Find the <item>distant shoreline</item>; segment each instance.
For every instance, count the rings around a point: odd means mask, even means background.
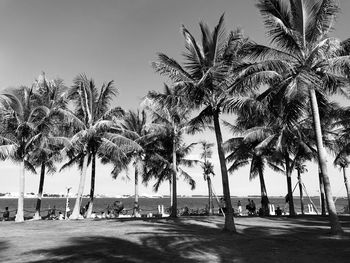
[[[134,196],[96,196],[93,198],[104,199],[102,198],[113,199],[123,199],[134,198]],[[154,196],[151,197],[147,196],[139,196],[139,198],[152,199],[168,199],[171,197],[169,196],[158,196],[160,197]],[[260,198],[260,196],[254,196],[256,195],[252,196],[231,196],[231,198],[239,198],[243,199],[254,198]],[[209,197],[204,195],[202,196],[179,196],[176,198],[207,198]],[[62,199],[66,199],[66,197],[64,196],[48,196],[46,197],[42,197],[42,199],[55,199],[53,198]],[[19,197],[13,196],[0,196],[0,199],[16,199]],[[269,196],[269,198],[284,198],[284,196]],[[29,197],[23,197],[26,199],[37,199],[37,197],[31,196]],[[345,199],[348,197],[342,196],[340,196],[336,198],[340,198]],[[77,198],[74,196],[69,196],[70,200],[71,199]],[[319,196],[309,196],[312,198],[319,198]],[[86,197],[82,197],[87,199],[89,198],[87,195]],[[294,196],[294,198],[298,198],[298,196]],[[222,196],[217,196],[220,197]]]

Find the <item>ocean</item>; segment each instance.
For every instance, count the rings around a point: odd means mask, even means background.
[[[170,205],[170,198],[139,198],[139,203],[141,211],[141,214],[156,213],[158,212],[158,205],[163,205],[166,210]],[[108,205],[112,205],[114,201],[118,200],[122,201],[126,210],[128,210],[128,214],[132,214],[132,209],[134,202],[134,198],[95,198],[94,205],[94,212],[99,213],[106,211]],[[197,211],[204,208],[208,202],[208,199],[204,197],[178,197],[178,209],[188,207],[190,211]],[[66,201],[66,198],[56,198],[48,197],[42,199],[41,214],[44,217],[47,213],[48,209],[55,207],[57,212],[60,211],[64,213]],[[14,216],[17,206],[17,199],[13,198],[0,198],[0,218],[5,207],[9,207],[11,217]],[[235,210],[237,209],[237,203],[240,199],[243,209],[243,213],[246,213],[245,207],[248,202],[248,198],[254,200],[258,209],[261,206],[259,197],[255,196],[253,197],[231,197],[232,204]],[[36,202],[36,198],[25,198],[24,203],[25,217],[30,217],[34,214]],[[336,198],[336,207],[338,213],[344,213],[344,210],[347,205],[347,199],[343,197]],[[278,205],[283,210],[285,207],[285,201],[284,197],[269,197],[270,203],[274,205],[276,209]],[[297,213],[301,212],[299,199],[294,196],[294,201],[295,209]],[[320,212],[320,199],[317,197],[312,197],[311,199]],[[312,204],[309,199],[305,197],[304,202],[304,211],[308,212],[308,204]],[[74,209],[75,198],[69,198],[69,206],[72,211]],[[213,200],[215,211],[216,214],[218,211],[218,204],[216,200]],[[82,203],[84,207],[89,199],[84,197]],[[288,211],[287,206],[285,211]]]

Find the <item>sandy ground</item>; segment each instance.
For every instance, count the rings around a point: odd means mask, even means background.
[[[24,223],[6,222],[0,222],[0,262],[329,262],[350,262],[350,217],[341,217],[342,224],[346,234],[342,237],[334,237],[329,234],[329,225],[326,218],[315,216],[293,218],[279,217],[260,218],[256,217],[245,217],[235,218],[238,233],[232,234],[222,232],[223,217],[190,217],[173,220],[160,219],[128,220],[123,221],[117,220],[42,221],[28,221]]]

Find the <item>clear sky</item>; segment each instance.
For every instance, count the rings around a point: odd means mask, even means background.
[[[198,23],[204,21],[214,28],[221,14],[225,12],[225,22],[227,31],[240,27],[244,29],[245,33],[257,42],[267,44],[263,24],[253,0],[114,0],[55,0],[0,0],[0,89],[22,85],[30,86],[42,71],[46,71],[46,76],[50,79],[58,77],[64,79],[66,85],[70,87],[73,77],[80,73],[85,73],[100,85],[105,81],[114,80],[121,92],[115,104],[127,109],[135,109],[139,107],[140,100],[150,90],[162,90],[164,78],[156,74],[150,66],[150,62],[156,59],[156,52],[163,52],[181,61],[181,54],[184,49],[184,41],[179,29],[183,23],[195,36],[199,36]],[[133,194],[133,180],[110,179],[110,167],[98,167],[96,193],[119,194]],[[73,186],[73,192],[77,190],[79,175],[78,169],[72,169],[48,177],[44,185],[47,192],[64,193],[66,186]],[[260,190],[258,179],[248,182],[248,167],[230,176],[231,195],[259,194]],[[18,188],[18,178],[19,168],[8,162],[1,162],[0,167],[0,192],[16,192]],[[350,0],[339,0],[342,10],[333,34],[344,40],[350,35],[348,28],[350,20]],[[271,195],[286,195],[285,176],[266,171],[267,192]],[[205,194],[207,189],[199,168],[190,170],[197,183],[197,189],[193,191],[179,180],[179,194]],[[329,166],[334,195],[345,195],[341,172],[333,167],[329,159]],[[317,194],[317,169],[315,165],[308,165],[308,171],[304,176],[306,186],[311,194]],[[212,158],[215,168],[214,187],[217,193],[221,193],[221,179],[217,154]],[[27,174],[26,192],[37,192],[39,175]],[[195,141],[204,137],[214,141],[214,137],[209,131],[202,135],[188,138]],[[153,194],[150,186],[141,188],[140,193]],[[160,190],[160,194],[168,194],[169,187],[166,183]],[[199,149],[193,152],[192,157],[199,158]],[[88,193],[89,177],[84,191]],[[228,133],[224,132],[224,139],[228,139]],[[131,179],[133,170],[129,171]],[[296,181],[294,174],[293,185]]]

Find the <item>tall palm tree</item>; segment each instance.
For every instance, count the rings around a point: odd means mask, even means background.
[[[263,171],[266,164],[275,171],[280,172],[284,171],[286,175],[289,208],[291,216],[295,215],[294,204],[292,194],[292,186],[291,177],[294,165],[294,160],[298,155],[298,149],[303,148],[309,151],[309,146],[304,142],[306,137],[303,133],[299,123],[305,111],[303,97],[297,94],[294,97],[287,100],[280,98],[280,94],[269,94],[269,90],[258,95],[255,92],[246,97],[236,98],[232,98],[228,100],[226,107],[237,112],[238,116],[235,126],[225,122],[232,132],[241,134],[241,136],[228,140],[226,144],[227,150],[231,152],[227,159],[234,162],[230,168],[231,172],[246,164],[251,160],[251,176],[259,176],[261,182],[262,202],[263,209],[268,213],[268,200],[265,185],[263,178]]]
[[[1,126],[0,141],[0,155],[1,159],[9,158],[18,163],[20,163],[19,186],[19,192],[17,212],[15,220],[17,222],[24,222],[24,217],[25,170],[27,169],[35,173],[36,173],[34,166],[30,163],[29,159],[31,153],[34,148],[34,141],[39,136],[37,129],[38,125],[47,115],[47,110],[45,107],[41,106],[34,107],[32,99],[32,88],[22,87],[1,94],[1,102],[5,111],[2,116],[3,118],[3,122]]]
[[[350,126],[349,112],[349,108],[346,108],[339,114],[340,120],[334,124],[338,129],[338,136],[336,137],[334,146],[335,158],[333,164],[341,168],[343,173],[344,182],[347,194],[348,202],[348,211],[350,211],[350,175],[349,171],[350,171],[349,165],[350,161],[350,134],[349,130]]]
[[[58,109],[65,109],[67,102],[64,93],[67,88],[63,85],[63,81],[58,79],[51,81],[47,81],[45,77],[45,73],[41,74],[36,82],[33,86],[33,100],[36,105],[46,107],[48,111],[47,116],[43,118],[38,128],[39,135],[36,140],[36,145],[30,157],[33,163],[40,167],[40,178],[36,208],[34,219],[40,219],[41,199],[42,199],[44,183],[46,171],[52,173],[56,171],[54,164],[55,161],[59,161],[61,157],[59,153],[67,139],[60,136],[59,127],[61,126],[57,124],[63,119],[58,113]]]
[[[346,70],[349,60],[348,56],[343,56],[341,52],[341,44],[339,40],[329,36],[332,27],[339,9],[335,0],[315,0],[311,1],[301,0],[291,0],[287,1],[279,0],[259,0],[257,6],[263,17],[267,32],[276,48],[267,47],[260,45],[253,45],[247,48],[246,53],[250,53],[250,57],[254,59],[263,59],[270,58],[277,59],[286,69],[283,76],[283,80],[278,84],[277,88],[282,96],[287,96],[295,94],[297,92],[309,97],[309,101],[313,116],[314,127],[316,138],[319,164],[323,179],[329,216],[331,224],[331,230],[333,234],[340,234],[343,232],[337,215],[335,205],[332,196],[326,162],[326,154],[323,143],[320,118],[316,96],[316,92],[322,93],[339,91],[347,81],[345,78]]]
[[[157,144],[153,146],[154,151],[152,154],[146,155],[146,168],[143,180],[144,183],[148,183],[151,179],[155,180],[153,187],[154,191],[157,192],[161,184],[166,181],[170,182],[171,203],[171,217],[177,217],[177,198],[174,199],[173,188],[173,177],[174,173],[173,166],[173,150],[172,146],[173,142],[172,132],[168,131],[158,135]],[[192,190],[195,189],[196,184],[194,180],[183,168],[186,167],[192,167],[199,162],[196,160],[188,159],[188,156],[193,149],[196,143],[186,144],[179,141],[176,151],[176,156],[177,178],[181,178],[188,183]]]
[[[307,171],[306,165],[305,165],[303,160],[299,159],[295,164],[295,169],[297,170],[298,186],[299,186],[300,200],[301,212],[303,216],[304,214],[304,210],[303,193],[303,185],[301,175]]]
[[[241,74],[234,72],[236,77],[231,79],[232,73],[231,68],[235,65],[240,64],[241,58],[239,51],[247,40],[239,31],[232,32],[226,37],[224,26],[224,16],[221,16],[218,23],[212,32],[205,23],[200,23],[202,39],[202,44],[198,43],[190,32],[182,25],[182,32],[184,36],[186,52],[184,54],[185,62],[183,67],[173,59],[164,54],[159,54],[158,61],[153,63],[153,66],[157,72],[168,77],[181,92],[182,96],[203,110],[192,120],[192,124],[203,124],[214,123],[214,127],[221,170],[223,190],[225,200],[227,207],[224,230],[236,232],[233,215],[233,210],[230,197],[229,181],[228,176],[223,147],[222,146],[223,141],[220,123],[220,115],[222,111],[228,91],[235,93],[245,91],[249,85],[247,85],[249,81],[244,81],[244,77],[253,73],[252,71]]]
[[[200,142],[202,150],[200,156],[201,162],[201,166],[203,170],[203,172],[204,180],[207,181],[208,191],[208,209],[209,215],[213,215],[213,210],[212,191],[212,187],[211,178],[212,174],[213,176],[215,175],[214,171],[214,167],[212,163],[208,160],[212,157],[212,147],[215,145],[204,140]]]
[[[228,169],[229,173],[232,173],[238,169],[250,163],[250,167],[249,178],[251,180],[259,176],[261,195],[261,201],[262,207],[264,214],[268,214],[268,205],[269,201],[264,177],[264,173],[265,167],[268,162],[266,156],[260,153],[258,154],[254,151],[257,144],[249,143],[245,142],[243,137],[235,137],[226,141],[224,145],[225,150],[228,152],[226,159],[228,162],[232,162]]]
[[[144,175],[147,163],[146,162],[146,155],[153,154],[154,149],[153,145],[155,140],[157,139],[155,135],[151,130],[151,126],[147,122],[147,116],[145,110],[134,112],[130,110],[124,117],[122,123],[120,124],[126,137],[130,138],[143,148],[142,150],[131,153],[131,160],[134,167],[135,173],[135,205],[138,206],[139,204],[139,177],[144,178]]]
[[[164,94],[159,94],[152,92],[148,94],[144,102],[153,119],[152,121],[154,128],[158,125],[159,135],[169,135],[163,138],[165,143],[170,143],[169,150],[171,147],[172,169],[171,183],[172,187],[172,202],[171,217],[177,217],[177,184],[176,182],[179,175],[179,170],[177,156],[177,152],[181,144],[183,134],[189,130],[188,120],[190,112],[190,109],[183,107],[182,103],[176,100],[180,97],[176,92],[171,90],[166,84]],[[171,143],[168,139],[171,138]],[[169,162],[166,158],[165,160]]]
[[[350,162],[348,158],[344,156],[338,155],[334,161],[334,164],[338,166],[342,169],[345,187],[347,193],[348,205],[348,211],[350,211],[350,176],[349,169],[350,171],[349,164]]]
[[[70,145],[64,148],[64,152],[70,156],[70,161],[63,167],[66,167],[78,162],[81,169],[81,173],[77,197],[70,219],[78,219],[80,214],[81,200],[84,188],[87,168],[90,161],[92,162],[91,187],[90,190],[90,199],[87,213],[87,217],[90,217],[93,208],[95,183],[96,161],[97,156],[103,157],[108,155],[110,160],[117,162],[123,162],[127,153],[141,149],[138,145],[120,134],[120,128],[118,131],[116,121],[123,115],[123,111],[120,107],[110,108],[110,104],[117,93],[116,89],[113,85],[113,81],[103,85],[99,91],[95,86],[94,81],[81,74],[75,78],[73,86],[69,92],[68,98],[72,99],[75,104],[75,113],[67,111],[65,111],[68,120],[72,122],[76,128],[75,134],[71,139]]]

